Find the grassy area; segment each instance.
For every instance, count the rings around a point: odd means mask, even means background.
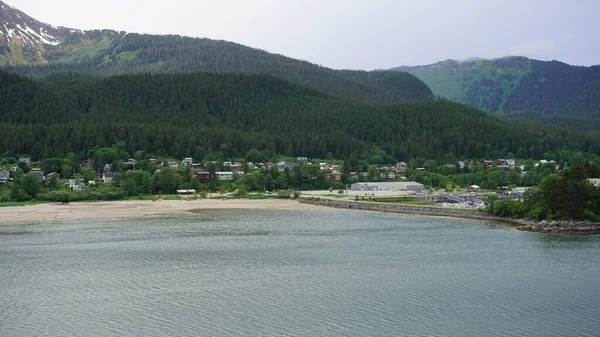
[[[51,203],[47,201],[43,201],[31,200],[30,201],[14,202],[2,202],[0,203],[0,207],[18,207],[32,205],[46,203]]]
[[[131,51],[120,53],[116,55],[118,61],[121,62],[131,61],[136,59],[139,52],[139,50],[137,51]]]

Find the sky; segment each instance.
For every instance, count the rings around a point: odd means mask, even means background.
[[[429,64],[449,59],[466,59],[472,57],[494,58],[512,55],[518,55],[543,60],[559,60],[570,64],[587,66],[600,64],[600,0],[331,0],[65,0],[4,0],[9,4],[45,23],[79,29],[107,29],[150,34],[174,34],[230,41],[337,69],[386,69],[398,66]]]

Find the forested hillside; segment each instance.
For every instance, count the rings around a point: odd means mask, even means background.
[[[600,136],[596,133],[585,133],[502,121],[474,108],[446,101],[394,104],[374,104],[341,99],[268,75],[213,74],[129,75],[106,78],[85,78],[45,80],[33,80],[0,71],[0,150],[16,154],[29,154],[35,158],[61,157],[72,151],[84,157],[87,150],[125,142],[129,153],[139,150],[178,157],[191,156],[202,159],[208,152],[225,157],[238,157],[254,148],[291,156],[372,158],[373,162],[387,163],[416,157],[448,159],[461,157],[500,158],[508,156],[541,158],[545,152],[566,148],[591,153],[600,153]]]
[[[544,115],[559,115],[585,117],[600,117],[600,66],[586,67],[573,66],[557,61],[550,62],[534,60],[523,57],[508,57],[494,60],[444,61],[432,65],[413,67],[399,67],[394,70],[407,71],[417,76],[430,86],[434,94],[454,101],[467,104],[493,112],[501,113],[521,111],[540,113]]]

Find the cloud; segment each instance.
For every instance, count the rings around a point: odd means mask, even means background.
[[[511,46],[509,50],[510,55],[521,56],[525,56],[533,58],[544,59],[549,59],[554,58],[557,54],[559,49],[558,45],[555,41],[551,40],[539,40],[541,41],[527,42],[521,43]]]

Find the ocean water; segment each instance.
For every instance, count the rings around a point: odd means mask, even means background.
[[[520,232],[497,223],[456,219],[328,209],[320,210],[213,210],[183,216],[137,220],[66,222],[0,226],[0,336],[325,336],[600,336],[600,236],[554,236]]]

